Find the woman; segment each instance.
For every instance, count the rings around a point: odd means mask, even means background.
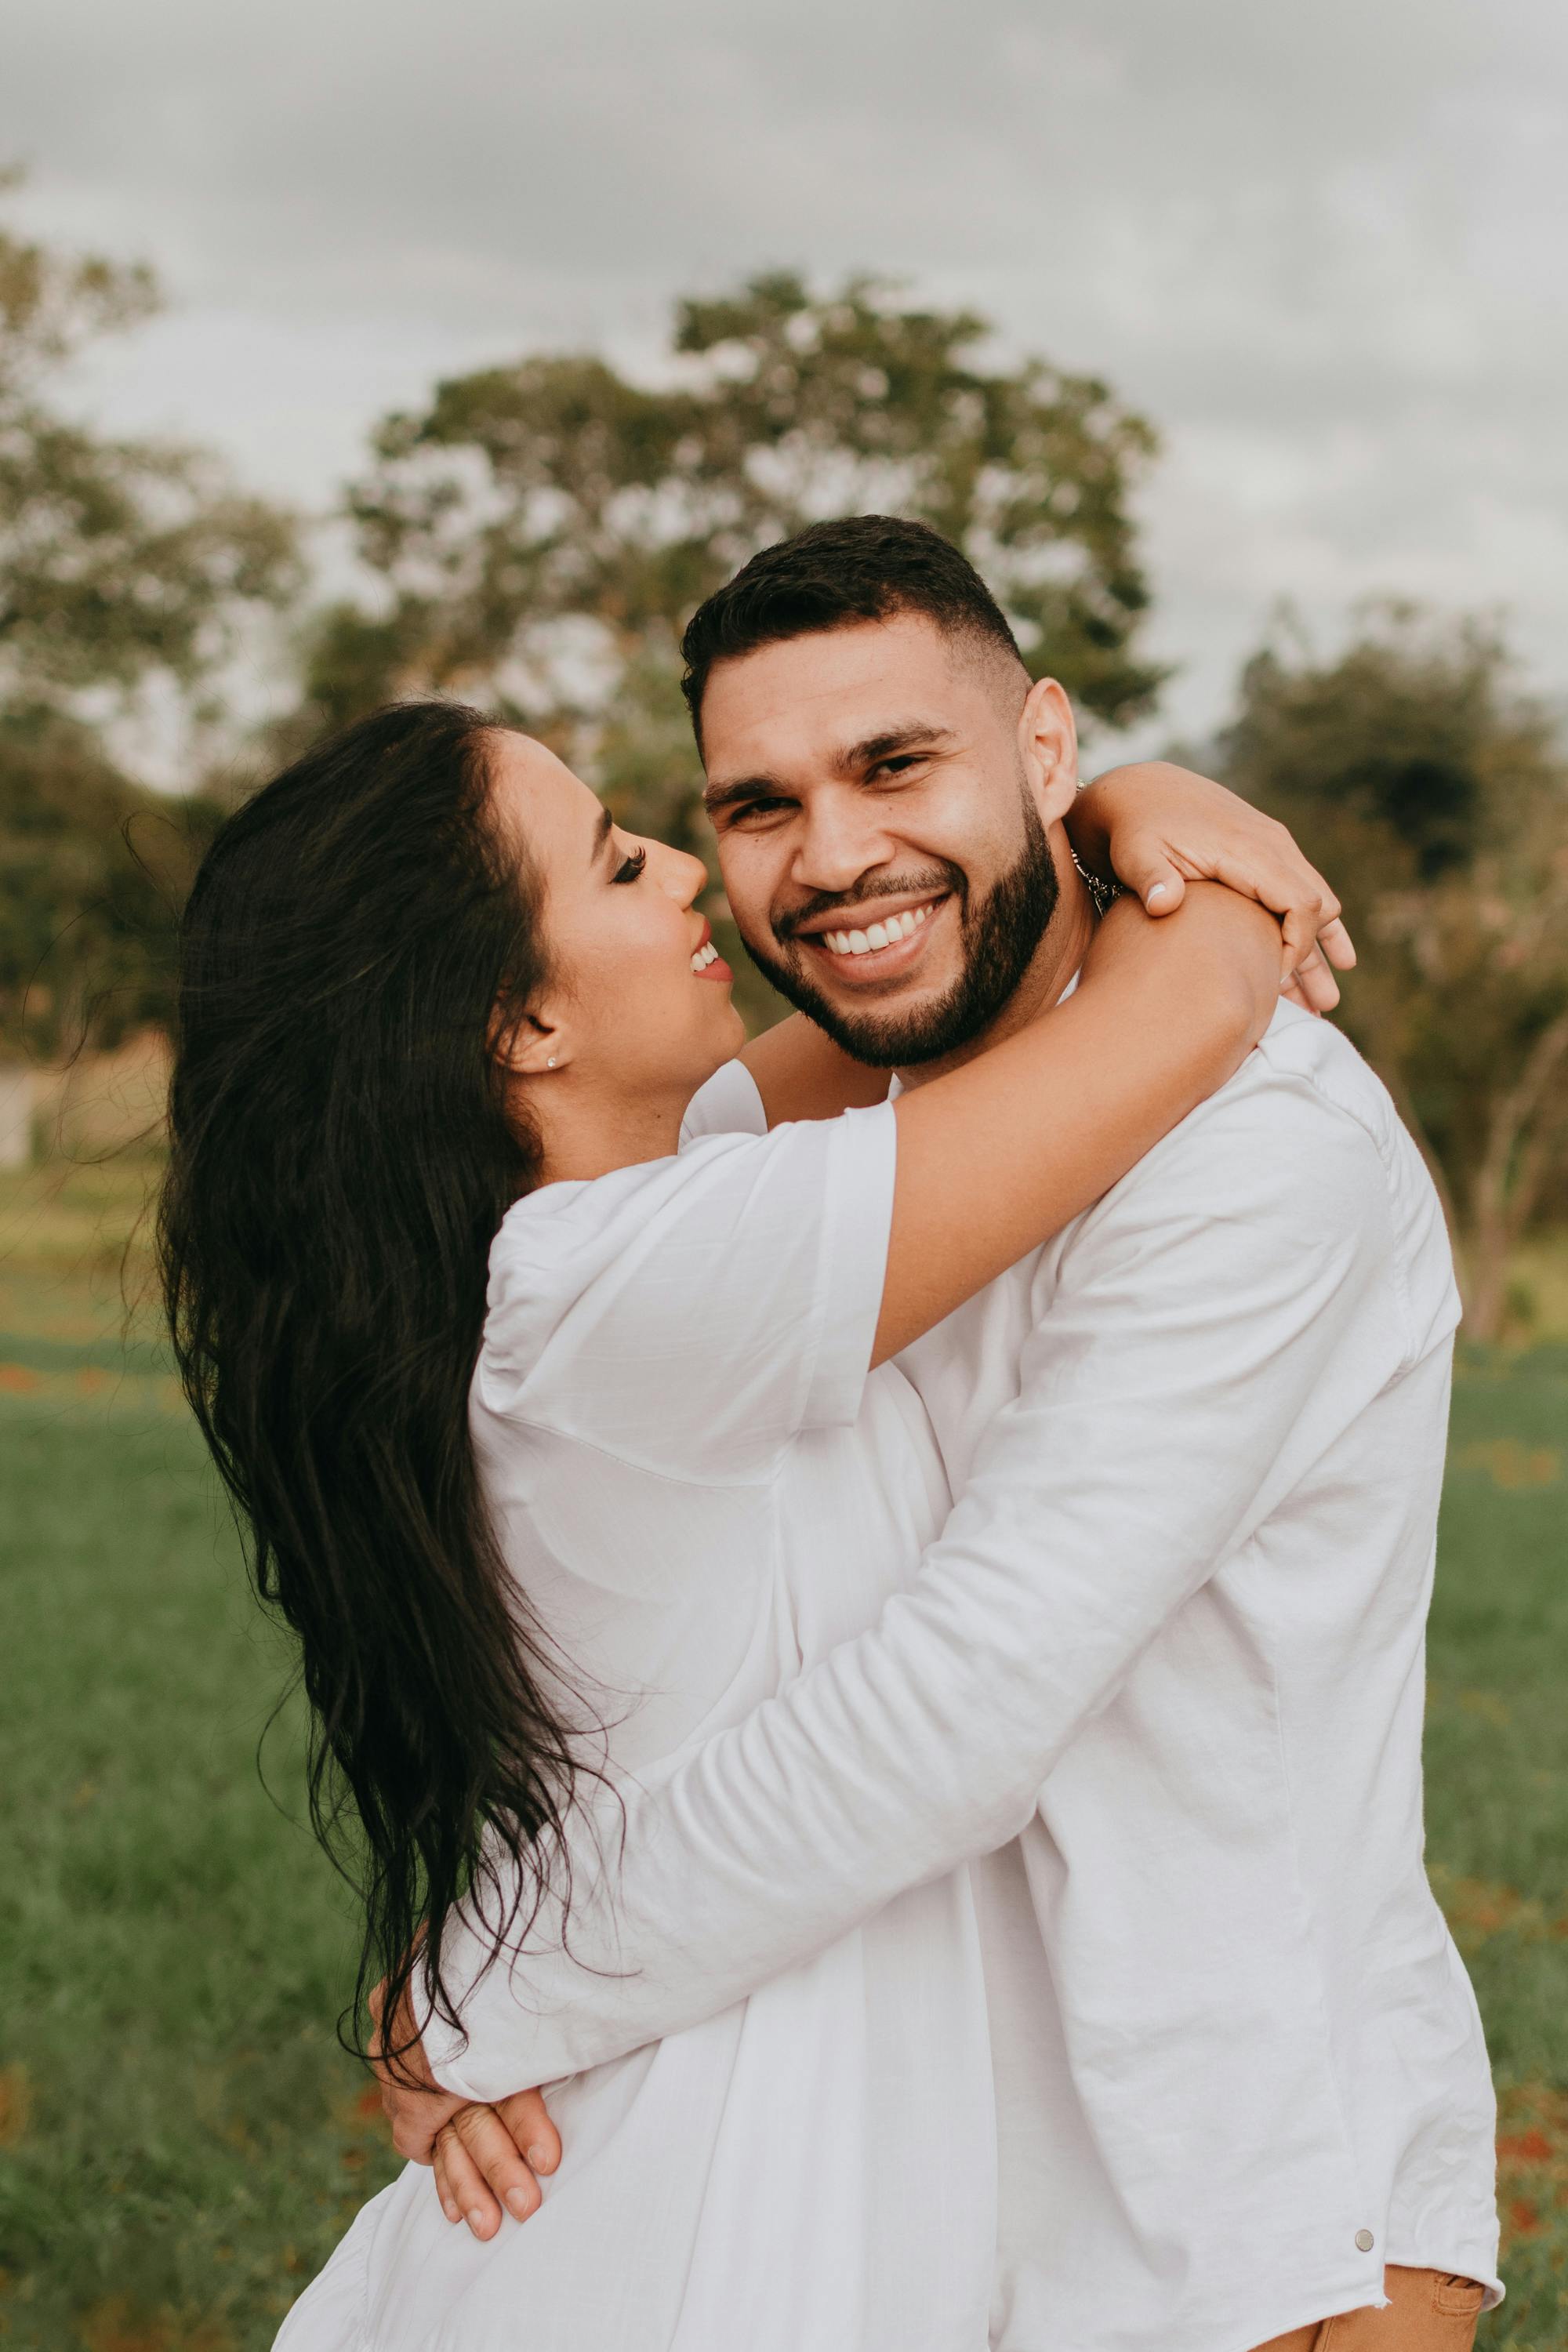
[[[1112,916],[1070,1001],[975,1062],[881,1106],[678,1149],[682,1113],[743,1035],[696,901],[707,880],[697,859],[626,835],[543,748],[450,704],[384,711],[299,762],[233,819],[210,853],[190,903],[163,1240],[170,1307],[187,1388],[251,1537],[257,1583],[298,1633],[316,1735],[312,1799],[328,1841],[351,1806],[367,1919],[359,1993],[385,1969],[394,2014],[416,1964],[451,2025],[442,1950],[465,1888],[498,1937],[571,1899],[548,1875],[553,1832],[584,1779],[657,1770],[873,1617],[939,1528],[949,1501],[921,1408],[891,1358],[1098,1196],[1237,1065],[1268,1022],[1279,987],[1279,934],[1238,897],[1199,893],[1174,923]],[[946,2186],[941,2228],[930,2225],[928,2148],[984,2147],[990,2087],[967,1878],[962,1874],[904,1896],[853,1936],[721,2018],[574,2081],[555,2100],[568,2151],[542,2212],[487,2242],[450,2224],[432,2176],[415,2168],[372,2204],[284,2330],[289,2350],[498,2346],[931,2351],[982,2341],[994,2223],[983,2167]],[[759,2122],[833,2086],[833,2158],[769,2173]],[[827,1113],[850,1086],[808,1032],[799,1045]]]

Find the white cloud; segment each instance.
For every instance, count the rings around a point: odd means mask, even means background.
[[[0,146],[35,163],[27,215],[58,233],[153,255],[181,303],[176,314],[92,374],[90,394],[115,415],[223,440],[259,480],[320,500],[353,459],[366,422],[442,373],[547,342],[651,352],[670,296],[773,262],[887,268],[994,316],[1005,341],[1104,374],[1163,427],[1167,452],[1145,499],[1162,651],[1187,667],[1166,705],[1173,723],[1203,726],[1279,595],[1327,620],[1378,587],[1512,611],[1519,638],[1554,692],[1568,688],[1559,620],[1568,585],[1568,468],[1558,420],[1568,359],[1568,16],[1549,0],[1326,0],[1309,14],[1238,0],[898,1],[846,9],[826,0],[580,0],[550,8],[506,0],[276,0],[264,11],[164,0],[111,12],[98,0],[10,0]]]

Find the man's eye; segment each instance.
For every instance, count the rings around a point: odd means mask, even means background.
[[[730,824],[742,824],[761,817],[772,816],[789,804],[781,797],[752,799],[738,805],[730,813]]]
[[[879,777],[900,778],[910,770],[922,763],[923,755],[917,754],[893,755],[877,763],[868,772],[868,781]]]
[[[646,848],[640,848],[628,855],[611,877],[614,884],[628,884],[639,878],[646,867],[647,854]]]

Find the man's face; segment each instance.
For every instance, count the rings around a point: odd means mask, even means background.
[[[713,668],[701,710],[708,792],[728,901],[751,954],[774,985],[860,1061],[905,1067],[947,1055],[985,1031],[1017,988],[1050,921],[1058,886],[1047,830],[1070,801],[1077,779],[1070,713],[1058,687],[1029,682],[1001,653],[945,634],[923,615],[907,614],[782,641]]]

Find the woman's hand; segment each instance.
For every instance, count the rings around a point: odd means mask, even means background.
[[[1297,846],[1289,830],[1215,782],[1166,761],[1131,763],[1110,771],[1081,792],[1066,824],[1075,853],[1090,872],[1117,879],[1137,894],[1150,916],[1165,916],[1182,904],[1187,880],[1212,879],[1256,900],[1280,919],[1283,935],[1281,992],[1314,1013],[1331,1010],[1341,995],[1330,967],[1351,969],[1357,960],[1334,893]]]

